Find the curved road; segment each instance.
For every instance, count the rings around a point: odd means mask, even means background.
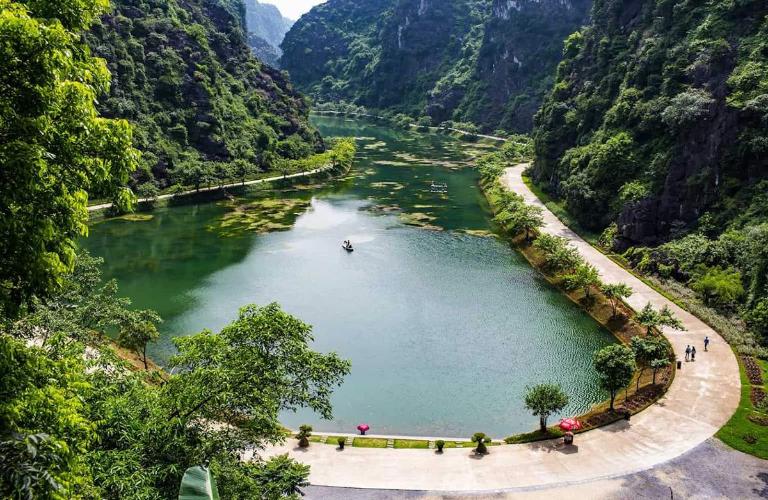
[[[305,450],[296,449],[294,441],[263,451],[264,456],[287,453],[311,467],[310,481],[313,485],[396,490],[456,491],[475,491],[554,488],[614,478],[643,471],[681,456],[708,440],[726,423],[737,407],[741,395],[737,360],[730,348],[718,334],[697,318],[671,302],[594,248],[561,223],[523,183],[522,174],[526,164],[508,168],[501,180],[505,187],[524,196],[526,202],[543,208],[545,224],[541,231],[567,238],[591,264],[597,268],[605,282],[624,282],[635,291],[626,302],[637,311],[650,302],[657,308],[668,306],[686,326],[686,332],[665,331],[679,359],[683,359],[686,345],[696,345],[699,355],[696,362],[683,364],[665,397],[628,421],[623,421],[577,436],[576,446],[564,447],[559,440],[491,448],[491,453],[478,459],[468,449],[448,449],[440,456],[429,450],[409,450],[349,448],[339,452],[332,445],[314,445]],[[711,339],[709,352],[704,352],[703,340],[706,335]]]

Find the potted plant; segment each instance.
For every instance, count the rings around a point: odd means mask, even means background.
[[[473,434],[471,441],[477,445],[475,451],[478,454],[487,454],[488,452],[486,444],[491,442],[491,438],[485,435],[485,433],[480,432]]]
[[[437,440],[435,444],[437,449],[438,454],[439,453],[442,453],[445,445],[445,441],[443,440]]]
[[[346,440],[346,438],[344,437],[338,437],[337,440],[338,445],[340,450],[343,450],[345,446]]]
[[[308,425],[301,425],[298,433],[296,437],[298,440],[298,447],[305,448],[309,447],[309,438],[312,434],[312,427]]]

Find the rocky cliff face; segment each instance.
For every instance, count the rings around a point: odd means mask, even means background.
[[[345,0],[331,0],[303,17],[286,36],[282,63],[299,87],[321,100],[345,99],[371,108],[395,110],[417,116],[428,115],[437,123],[445,120],[474,121],[487,130],[502,128],[518,131],[530,130],[534,112],[552,82],[552,76],[561,55],[563,39],[588,20],[589,0]]]
[[[280,48],[285,35],[293,24],[292,20],[283,17],[278,8],[271,4],[263,4],[256,0],[245,0],[245,22],[248,33],[248,42],[257,57],[261,60],[274,67],[278,66],[282,52]]]
[[[302,96],[295,92],[282,73],[256,60],[247,45],[242,20],[243,6],[240,0],[168,0],[159,5],[152,0],[113,0],[113,10],[88,34],[88,42],[95,54],[106,59],[113,78],[109,95],[100,99],[99,108],[103,116],[129,119],[134,124],[136,145],[143,153],[143,168],[138,173],[140,183],[155,179],[162,187],[169,183],[170,175],[198,162],[245,160],[259,164],[267,153],[277,151],[283,141],[301,142],[315,148],[321,145],[319,135],[308,123],[308,108]]]
[[[762,212],[753,195],[765,186],[762,182],[768,175],[768,51],[768,4],[762,1],[716,2],[675,2],[600,0],[595,3],[592,25],[567,40],[565,59],[559,69],[554,89],[539,115],[536,136],[537,159],[534,170],[535,179],[564,200],[583,223],[597,229],[618,220],[620,245],[655,244],[693,228],[704,213],[721,229],[745,213]]]

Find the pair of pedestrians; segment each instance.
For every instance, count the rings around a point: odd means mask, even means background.
[[[687,345],[686,349],[685,350],[685,360],[686,362],[691,361],[695,361],[696,351],[696,350],[695,346]]]

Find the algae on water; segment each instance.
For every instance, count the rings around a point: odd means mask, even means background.
[[[310,200],[300,199],[283,199],[267,198],[245,203],[231,203],[231,210],[222,216],[217,222],[208,226],[207,230],[218,232],[220,236],[225,237],[239,236],[248,232],[261,234],[276,231],[285,231],[292,227],[299,215],[305,212],[310,205]]]

